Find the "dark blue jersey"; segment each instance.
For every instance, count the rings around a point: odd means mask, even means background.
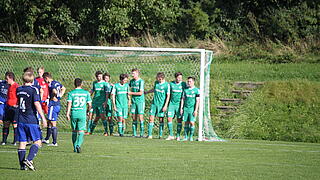
[[[7,97],[9,85],[6,81],[2,80],[0,80],[0,104],[5,104],[7,100]]]
[[[36,87],[40,92],[41,87],[39,83],[35,78],[32,85],[32,86]]]
[[[50,101],[49,106],[50,106],[60,105],[61,93],[60,94],[61,91],[62,86],[63,88],[62,84],[57,81],[53,80],[49,85],[49,93]],[[58,101],[54,101],[52,100],[54,96],[55,97],[59,100]],[[54,88],[57,92],[57,93],[55,96],[53,93]]]
[[[34,102],[39,101],[40,101],[39,90],[36,88],[32,86],[21,86],[17,88],[17,93],[19,109],[18,122],[29,124],[38,124],[37,112]]]

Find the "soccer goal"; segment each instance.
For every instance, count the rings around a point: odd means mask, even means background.
[[[141,78],[145,80],[145,90],[151,89],[154,83],[157,72],[164,72],[166,77],[166,81],[174,81],[174,72],[182,72],[185,81],[188,76],[194,76],[196,79],[196,85],[201,91],[200,99],[199,114],[197,122],[198,136],[199,141],[209,140],[210,141],[221,140],[214,131],[210,115],[210,102],[209,98],[210,84],[210,67],[213,57],[213,52],[202,49],[164,48],[119,47],[89,46],[74,46],[52,45],[24,44],[18,44],[0,43],[0,61],[1,59],[0,73],[4,75],[6,71],[13,71],[17,77],[21,75],[24,68],[30,66],[35,69],[41,66],[45,67],[45,71],[51,72],[54,79],[59,81],[67,88],[67,92],[73,89],[73,80],[78,77],[84,80],[84,89],[89,90],[94,79],[95,81],[94,73],[99,70],[103,72],[108,72],[111,76],[111,83],[118,82],[120,74],[125,73],[130,74],[132,68],[138,68],[141,72]],[[66,95],[62,100],[62,107],[59,118],[59,126],[70,127],[65,117],[66,101]],[[148,119],[149,110],[153,94],[146,95],[146,108],[145,119]],[[16,82],[21,83],[20,77]],[[131,122],[129,117],[126,123]]]

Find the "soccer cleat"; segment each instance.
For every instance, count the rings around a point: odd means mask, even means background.
[[[49,140],[42,140],[42,143],[47,144],[49,144]]]
[[[180,137],[177,137],[176,140],[179,141],[180,141]]]
[[[33,171],[35,171],[36,170],[34,166],[33,167],[33,162],[28,160],[26,160],[22,162],[27,166],[25,167],[29,167],[27,168]]]
[[[122,137],[125,135],[121,134],[118,136]]]
[[[1,142],[1,145],[6,145],[6,142]]]
[[[55,144],[51,143],[51,144],[46,145],[49,146],[58,146],[58,144],[56,142]]]
[[[152,139],[152,136],[148,136],[147,139]]]
[[[180,141],[188,141],[188,138],[185,138]]]
[[[29,169],[25,166],[22,166],[21,165],[20,170],[26,170]]]
[[[104,133],[104,136],[109,136],[108,133]]]
[[[112,134],[114,133],[110,134],[110,136],[115,136]]]
[[[12,143],[13,146],[17,146],[17,143],[15,142]]]
[[[85,135],[92,135],[92,133],[88,132],[86,132]]]
[[[81,148],[78,146],[76,146],[76,151],[77,153],[81,153]]]
[[[192,137],[190,137],[189,141],[190,139],[190,141],[194,141]]]
[[[165,139],[168,140],[174,140],[174,137],[173,136],[169,136]]]

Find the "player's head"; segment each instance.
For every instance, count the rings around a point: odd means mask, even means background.
[[[34,69],[31,67],[27,67],[23,70],[24,74],[26,72],[34,73]]]
[[[96,71],[95,76],[98,81],[104,80],[103,79],[103,73],[100,71]]]
[[[52,76],[50,72],[44,72],[43,74],[43,78],[46,83],[50,83],[52,80]]]
[[[176,82],[181,82],[182,80],[182,75],[184,75],[180,72],[176,72],[175,75]]]
[[[6,72],[5,74],[5,78],[8,83],[8,84],[12,84],[15,80],[15,76],[13,72]]]
[[[34,78],[34,76],[32,72],[27,71],[25,72],[24,73],[22,77],[22,81],[23,79],[24,84],[31,83],[33,82]]]
[[[131,70],[132,77],[135,79],[138,79],[139,77],[140,72],[139,69],[135,68]]]
[[[190,76],[189,78],[188,76],[187,83],[188,88],[189,87],[193,87],[195,82],[195,78]]]
[[[82,86],[82,81],[83,83],[82,79],[78,78],[77,77],[74,81],[74,85],[76,89],[77,88]]]
[[[43,77],[43,72],[44,74],[45,70],[43,66],[38,68],[37,67],[37,72],[39,77]]]
[[[124,84],[128,82],[128,76],[129,78],[128,74],[120,74],[119,78],[121,83]]]
[[[157,81],[159,81],[159,82],[164,80],[165,78],[165,74],[162,72],[158,72],[156,76]]]
[[[110,81],[110,77],[111,77],[109,73],[108,74],[107,72],[103,74],[103,79],[105,82],[109,82]]]

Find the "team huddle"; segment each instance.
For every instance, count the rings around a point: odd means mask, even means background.
[[[87,91],[82,88],[83,82],[79,77],[74,80],[74,89],[69,92],[67,96],[67,111],[66,115],[71,124],[73,148],[74,152],[80,153],[84,135],[89,135],[93,133],[100,118],[104,127],[104,136],[112,136],[114,132],[113,116],[116,118],[119,136],[124,136],[126,129],[126,121],[130,112],[132,119],[132,132],[134,137],[144,137],[145,130],[144,125],[145,103],[145,94],[154,93],[149,113],[149,120],[147,134],[147,139],[152,139],[153,135],[153,130],[155,117],[159,118],[159,138],[163,138],[164,124],[164,120],[167,116],[168,135],[166,140],[193,141],[193,136],[195,129],[195,123],[199,105],[199,98],[200,94],[199,89],[195,87],[195,77],[188,77],[187,82],[182,82],[182,73],[179,72],[175,73],[175,80],[169,83],[165,79],[165,74],[161,72],[157,73],[153,88],[147,91],[144,89],[145,83],[141,78],[139,69],[132,69],[131,74],[133,78],[129,81],[129,74],[121,74],[119,77],[119,82],[114,84],[110,83],[110,74],[99,71],[95,73],[96,80],[93,82],[91,92]],[[23,85],[19,87],[15,80],[14,73],[8,71],[5,75],[5,80],[0,82],[0,120],[3,121],[3,134],[2,145],[6,145],[9,132],[9,126],[13,123],[14,133],[14,145],[19,141],[18,155],[21,170],[29,169],[34,170],[33,160],[43,142],[49,146],[58,146],[57,139],[58,132],[57,123],[61,105],[60,101],[65,93],[66,89],[61,83],[53,79],[51,73],[45,72],[43,67],[38,68],[38,73],[39,77],[35,78],[33,68],[29,67],[25,69],[22,77]],[[173,119],[177,118],[177,126],[176,135],[173,134]],[[42,121],[42,129],[47,129],[46,137],[43,140],[40,125]],[[26,154],[26,147],[28,142],[32,142],[27,158],[25,158]],[[184,123],[184,138],[180,139],[183,121]],[[52,134],[52,143],[48,142]],[[138,128],[140,131],[138,136]]]

